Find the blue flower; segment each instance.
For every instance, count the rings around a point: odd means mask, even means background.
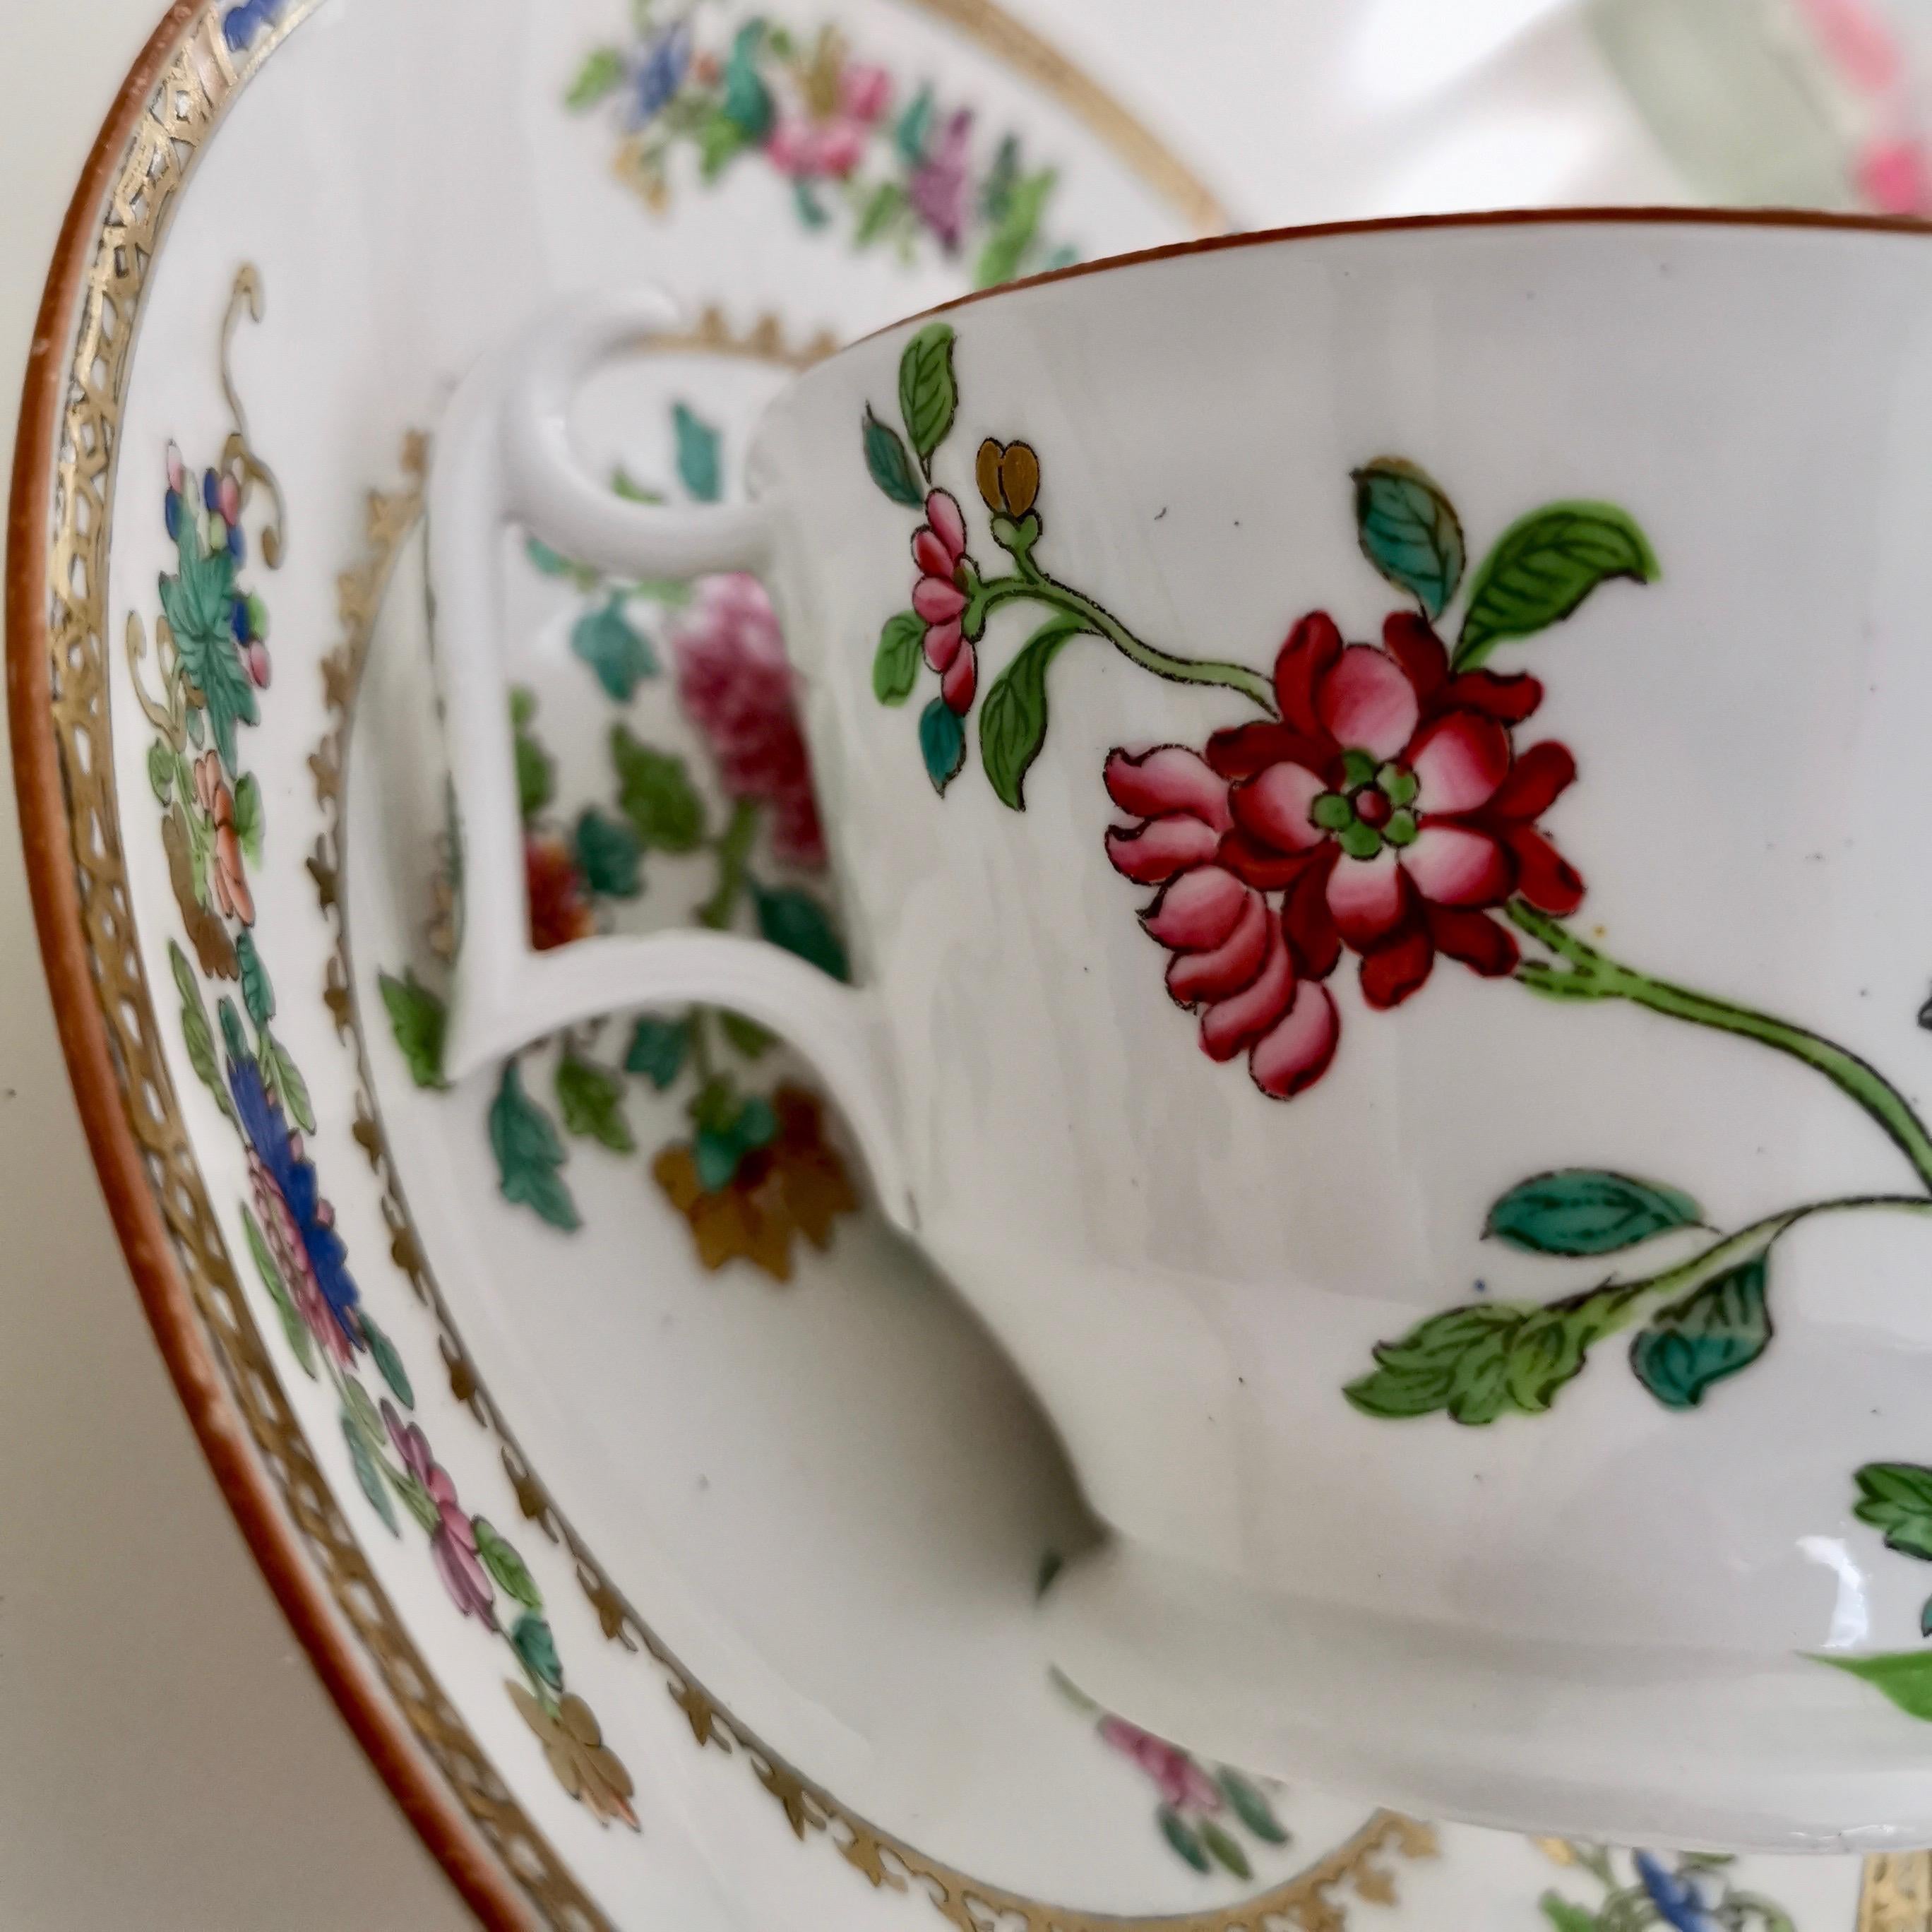
[[[247,49],[260,29],[272,23],[284,4],[284,0],[241,0],[241,3],[231,8],[223,17],[224,38],[230,48],[238,52]]]
[[[1638,1851],[1634,1855],[1635,1866],[1645,1890],[1661,1917],[1676,1932],[1724,1932],[1720,1922],[1711,1910],[1694,1873],[1670,1872],[1652,1852]]]
[[[674,98],[688,69],[692,48],[692,34],[688,22],[682,19],[669,28],[649,49],[635,77],[629,121],[632,129],[640,128],[652,119]]]
[[[228,1084],[238,1119],[250,1147],[281,1196],[328,1312],[351,1349],[364,1346],[356,1313],[360,1294],[348,1271],[346,1246],[331,1223],[320,1194],[316,1167],[304,1155],[280,1107],[268,1098],[256,1060],[250,1057],[227,1060]]]

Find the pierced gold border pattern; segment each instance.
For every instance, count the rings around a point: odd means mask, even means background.
[[[492,1849],[551,1923],[583,1932],[608,1925],[490,1764],[394,1612],[316,1463],[237,1282],[161,1052],[128,889],[112,760],[108,681],[106,584],[123,398],[151,268],[196,159],[238,88],[312,8],[292,0],[279,23],[236,63],[223,38],[218,4],[195,14],[160,76],[114,176],[83,292],[59,430],[45,616],[52,728],[64,783],[86,944],[121,1084],[123,1105],[193,1302],[231,1400],[332,1598],[415,1737]]]

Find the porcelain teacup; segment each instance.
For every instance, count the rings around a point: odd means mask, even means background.
[[[1344,1782],[1427,1814],[1676,1844],[1872,1847],[1932,1838],[1932,1238],[1930,790],[1920,777],[1932,694],[1932,237],[1850,221],[1634,214],[1419,222],[1240,238],[1050,276],[905,322],[804,374],[765,415],[742,504],[676,509],[621,501],[576,463],[568,418],[587,372],[674,317],[654,294],[587,297],[471,376],[438,436],[430,550],[465,856],[466,928],[447,1057],[458,1072],[586,1013],[700,998],[777,1027],[816,1063],[862,1148],[885,1210],[956,1282],[1039,1392],[1112,1540],[1064,1575],[1045,1606],[1067,1672],[1136,1720],[1228,1760]],[[770,942],[688,932],[528,950],[496,620],[505,524],[601,567],[652,575],[756,570],[771,582],[794,658],[856,962],[848,986]]]

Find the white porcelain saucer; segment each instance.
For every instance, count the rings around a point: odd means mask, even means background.
[[[567,287],[658,279],[690,301],[691,340],[610,378],[585,402],[584,446],[628,487],[700,496],[731,488],[747,422],[793,361],[985,275],[1190,233],[1216,215],[1189,173],[1024,28],[976,0],[832,0],[779,5],[251,0],[172,14],[118,107],[62,248],[24,432],[9,586],[16,750],[45,948],[104,1175],[164,1345],[244,1526],[346,1712],[453,1876],[493,1923],[806,1928],[950,1924],[964,1932],[1465,1925],[1918,1928],[1932,1896],[1923,1862],[1640,1861],[1421,1825],[1187,1758],[1110,1720],[1048,1672],[1030,1613],[1042,1572],[1088,1533],[1053,1442],[985,1338],[857,1201],[849,1161],[794,1061],[719,1015],[610,1022],[454,1090],[436,1084],[436,1000],[458,893],[432,703],[419,532],[422,442],[454,377],[524,313]],[[838,964],[836,889],[818,861],[754,592],[604,584],[542,554],[519,574],[522,733],[537,904],[551,936],[713,914]]]

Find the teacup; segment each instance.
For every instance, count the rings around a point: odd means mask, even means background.
[[[469,379],[438,437],[430,550],[465,856],[466,927],[447,1058],[458,1072],[579,1016],[700,998],[776,1027],[815,1061],[864,1150],[884,1210],[955,1281],[1038,1390],[1112,1540],[1049,1594],[1055,1656],[1088,1692],[1220,1759],[1341,1782],[1408,1807],[1548,1831],[1713,1844],[1875,1847],[1932,1838],[1932,1132],[1915,1091],[1932,1094],[1932,794],[1921,777],[1932,699],[1932,238],[1852,220],[1626,213],[1474,218],[1250,236],[1063,272],[908,321],[803,375],[764,418],[744,504],[675,509],[620,501],[572,456],[572,399],[593,366],[674,318],[653,294],[586,298]],[[596,938],[540,957],[528,950],[496,619],[505,524],[598,566],[649,576],[755,569],[771,580],[795,657],[857,967],[846,986],[774,944],[704,932]]]

